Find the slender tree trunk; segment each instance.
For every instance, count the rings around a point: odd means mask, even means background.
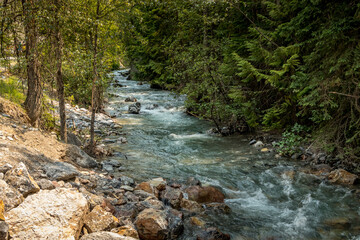
[[[63,43],[62,36],[60,30],[59,14],[60,8],[60,4],[59,0],[55,0],[56,11],[55,20],[55,41],[54,45],[55,49],[55,54],[57,69],[56,77],[57,87],[57,92],[59,105],[60,125],[60,132],[61,140],[63,140],[66,144],[67,142],[67,137],[66,118],[64,89],[64,85],[62,71],[62,63],[63,47]]]
[[[39,69],[39,65],[37,53],[37,35],[35,15],[34,6],[34,0],[22,0],[22,4],[25,23],[26,54],[27,65],[27,69],[28,87],[27,96],[25,102],[25,106],[32,125],[37,126],[41,113],[42,89]]]
[[[97,104],[95,96],[96,87],[97,79],[97,58],[98,30],[98,24],[97,22],[100,11],[100,0],[97,1],[96,20],[94,34],[94,39],[93,60],[93,72],[92,93],[92,107],[91,122],[90,133],[91,137],[90,142],[91,151],[93,151],[95,147],[95,142],[94,138],[95,136],[94,131],[95,119],[95,115],[97,107],[98,104]]]

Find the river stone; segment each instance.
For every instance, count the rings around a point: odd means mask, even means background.
[[[75,134],[71,132],[67,132],[67,143],[70,144],[80,147],[82,146],[82,142],[80,140]]]
[[[41,179],[37,181],[37,183],[42,190],[51,190],[55,188],[54,184],[49,180],[47,179]]]
[[[134,186],[135,182],[134,179],[131,178],[126,176],[121,176],[119,179],[123,185]]]
[[[89,233],[102,231],[106,230],[110,230],[115,227],[118,222],[118,220],[110,213],[106,211],[99,205],[98,205],[87,215],[86,216],[84,220],[84,225],[87,230]]]
[[[161,192],[161,200],[166,204],[170,204],[171,206],[172,207],[176,209],[180,209],[181,200],[183,199],[183,194],[181,190],[179,189],[175,189],[167,186],[165,190]]]
[[[201,233],[197,236],[196,240],[229,240],[231,239],[229,234],[225,234],[223,233],[218,229],[214,227],[212,227],[205,230],[205,231]]]
[[[199,186],[189,186],[185,191],[188,195],[188,199],[200,203],[220,202],[224,202],[225,196],[221,191],[214,187],[210,186],[203,187]]]
[[[77,146],[69,146],[65,154],[65,158],[73,162],[74,162],[80,166],[86,168],[94,168],[98,166],[98,163],[91,157]]]
[[[156,178],[151,180],[150,179],[149,184],[153,186],[158,190],[160,191],[165,190],[167,183],[165,179],[161,178]]]
[[[8,240],[8,235],[9,227],[7,223],[3,221],[0,221],[0,240]]]
[[[126,102],[137,102],[137,100],[134,96],[130,96],[126,98],[125,101]]]
[[[163,240],[167,239],[167,234],[169,229],[169,225],[167,220],[165,211],[158,210],[152,209],[145,209],[138,215],[136,220],[135,223],[137,229],[140,237],[140,239],[149,240]]]
[[[191,217],[190,220],[191,224],[192,224],[199,227],[204,227],[206,224],[206,222],[205,222],[199,218],[197,217]]]
[[[130,237],[122,236],[116,233],[110,232],[98,232],[89,234],[83,236],[80,240],[137,240],[134,238]]]
[[[139,102],[135,102],[134,104],[129,105],[128,112],[132,114],[139,114],[139,113],[141,109],[141,104]]]
[[[190,212],[194,212],[198,213],[204,211],[204,210],[200,204],[195,201],[193,201],[186,199],[183,198],[180,205],[182,209]]]
[[[337,169],[333,171],[328,175],[329,182],[340,184],[352,185],[356,184],[359,180],[357,175],[350,173],[342,169]]]
[[[5,181],[1,180],[0,181],[0,199],[2,199],[4,203],[5,207],[5,210],[8,211],[11,209],[16,207],[21,204],[24,200],[23,196],[21,193],[11,186],[8,185]]]
[[[68,163],[62,162],[56,162],[52,163],[49,163],[44,166],[44,169],[46,173],[49,178],[57,181],[64,180],[64,181],[72,179],[79,175],[79,173],[77,169],[72,165]]]
[[[41,189],[38,185],[30,175],[24,163],[20,162],[16,167],[6,172],[5,177],[5,181],[10,185],[17,189],[24,197],[26,197],[31,194],[38,192]]]
[[[126,226],[122,226],[118,228],[111,230],[111,231],[116,233],[122,236],[129,237],[131,237],[135,239],[139,239],[139,237],[138,232],[134,229],[135,228],[129,225],[124,225]]]
[[[340,229],[345,229],[350,228],[351,224],[351,221],[347,218],[331,218],[333,219],[328,219],[324,221],[324,224],[331,227],[331,228]]]
[[[257,148],[264,146],[264,143],[261,141],[257,141],[253,146]]]
[[[1,166],[0,167],[0,173],[3,173],[4,174],[8,171],[14,167],[10,164],[7,163]]]
[[[9,229],[10,236],[14,239],[63,239],[69,240],[78,239],[81,229],[83,223],[82,220],[88,212],[88,205],[87,201],[83,195],[73,189],[58,188],[53,190],[43,190],[26,198],[24,202],[19,206],[6,213],[6,218],[9,225]]]

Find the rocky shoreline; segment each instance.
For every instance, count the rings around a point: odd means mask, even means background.
[[[219,211],[225,214],[231,210],[224,202],[225,196],[220,190],[210,186],[202,186],[197,179],[190,179],[185,183],[165,180],[161,177],[137,184],[133,179],[126,176],[115,177],[112,173],[121,166],[118,162],[111,160],[99,161],[86,154],[78,145],[83,144],[81,138],[86,136],[90,113],[85,109],[67,106],[67,110],[69,118],[67,123],[70,128],[76,130],[76,134],[69,134],[69,142],[74,144],[64,144],[57,141],[54,135],[43,133],[37,129],[33,129],[22,122],[11,112],[5,112],[3,107],[0,119],[1,127],[0,145],[10,147],[33,140],[38,142],[43,148],[36,148],[36,152],[41,157],[41,161],[34,158],[35,154],[24,155],[26,158],[15,158],[13,149],[1,155],[0,172],[0,239],[80,239],[84,240],[97,239],[150,239],[176,239],[181,235],[185,228],[192,228],[194,239],[230,239],[229,235],[222,232],[211,224],[204,221],[202,217],[210,211]],[[98,144],[98,158],[113,154],[121,154],[112,152],[111,143],[122,144],[126,142],[120,127],[112,118],[104,114],[98,114],[96,124],[99,146]],[[46,146],[44,142],[62,147],[59,159],[50,159],[49,153],[53,150]],[[28,138],[32,133],[34,138]],[[33,151],[29,148],[24,150]]]

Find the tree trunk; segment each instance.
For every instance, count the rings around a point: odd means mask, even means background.
[[[62,36],[60,30],[59,14],[60,8],[60,4],[59,0],[55,0],[56,11],[55,20],[55,54],[57,69],[56,77],[57,87],[57,92],[59,105],[60,125],[60,132],[61,140],[63,140],[66,144],[67,142],[67,136],[66,119],[65,102],[64,89],[64,85],[62,71],[62,61],[63,47],[63,43]]]
[[[24,104],[26,109],[32,125],[37,126],[41,113],[42,89],[39,68],[39,63],[37,57],[37,40],[36,19],[35,21],[36,14],[34,10],[34,2],[31,0],[22,0],[22,4],[25,23],[26,54],[27,68],[28,87],[27,96]]]
[[[98,24],[97,22],[100,11],[100,0],[98,0],[97,3],[96,15],[96,19],[94,35],[94,40],[93,59],[93,73],[92,92],[92,110],[91,119],[90,136],[91,134],[90,145],[91,151],[94,151],[95,147],[95,142],[94,138],[95,136],[94,132],[95,116],[97,105],[95,95],[97,79],[97,51],[98,31]]]

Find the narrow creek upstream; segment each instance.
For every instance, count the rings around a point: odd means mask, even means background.
[[[297,163],[275,158],[272,153],[263,153],[248,144],[248,140],[242,136],[219,137],[207,135],[206,131],[212,127],[211,123],[184,114],[184,97],[179,97],[165,91],[151,89],[148,84],[138,85],[137,81],[130,81],[120,75],[120,71],[113,72],[115,80],[126,87],[116,88],[110,87],[109,92],[118,96],[112,97],[107,110],[111,113],[122,114],[117,119],[123,126],[128,143],[116,146],[117,150],[126,155],[128,159],[117,157],[122,164],[122,173],[131,177],[138,181],[145,181],[157,177],[185,180],[189,177],[196,177],[204,184],[208,184],[221,188],[226,195],[226,202],[232,209],[230,214],[214,214],[207,217],[206,221],[212,222],[224,232],[231,234],[233,239],[360,239],[360,200],[351,193],[351,189],[327,184],[312,176],[297,171],[293,180],[283,173],[297,168]],[[124,98],[134,96],[142,106],[140,114],[127,114],[129,103],[125,103]],[[181,239],[194,239],[189,231],[183,235]],[[331,224],[332,221],[349,222],[348,224]]]

